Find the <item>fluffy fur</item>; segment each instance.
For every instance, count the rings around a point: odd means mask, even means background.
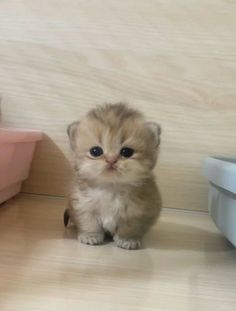
[[[156,163],[160,139],[161,130],[158,124],[146,122],[142,114],[122,103],[113,105],[109,104],[93,109],[79,122],[75,122],[67,128],[74,159],[75,179],[69,199],[69,207],[68,211],[70,219],[78,227],[78,238],[80,242],[92,245],[103,243],[106,231],[111,234],[117,246],[126,249],[135,249],[141,247],[141,239],[160,214],[161,204],[161,199],[152,171]],[[88,150],[95,146],[100,146],[104,152],[100,157],[93,157]],[[120,150],[125,146],[133,149],[134,153],[129,159],[120,155]]]

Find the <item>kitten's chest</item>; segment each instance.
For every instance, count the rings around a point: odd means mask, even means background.
[[[116,191],[112,191],[109,189],[90,189],[87,193],[91,206],[91,208],[96,210],[99,219],[104,229],[112,233],[116,230],[117,223],[120,217],[124,217],[126,204],[127,200],[127,196],[125,193],[121,193]]]

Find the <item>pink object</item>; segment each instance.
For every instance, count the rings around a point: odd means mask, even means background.
[[[32,160],[36,144],[36,142],[42,139],[42,132],[34,130],[17,129],[5,128],[0,128],[0,204],[20,192],[22,183],[28,176],[29,174],[30,165]]]

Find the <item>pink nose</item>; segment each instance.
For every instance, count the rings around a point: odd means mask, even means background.
[[[114,165],[117,161],[119,159],[115,158],[106,158],[106,162],[111,165]]]

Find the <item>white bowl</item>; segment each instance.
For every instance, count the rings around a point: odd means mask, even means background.
[[[217,226],[220,230],[235,247],[236,245],[236,159],[225,158],[217,157],[209,157],[205,159],[203,167],[203,172],[205,176],[210,182],[208,200],[208,209],[211,216]]]

